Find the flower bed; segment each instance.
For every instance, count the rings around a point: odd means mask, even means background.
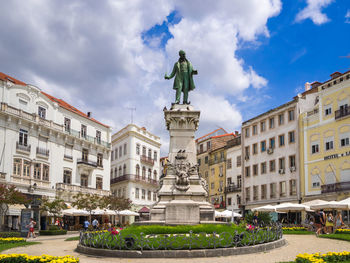
[[[308,230],[304,227],[282,227],[283,232],[284,230],[291,231],[306,231]]]
[[[350,234],[350,229],[338,229],[334,232],[337,234]]]
[[[9,237],[7,238],[0,238],[0,244],[16,243],[21,242],[25,242],[27,241],[23,238],[13,237]]]
[[[0,238],[13,237],[20,237],[20,232],[0,232]]]
[[[298,263],[308,263],[313,262],[317,263],[330,262],[342,262],[350,260],[350,253],[349,251],[346,251],[342,252],[329,252],[325,254],[318,253],[312,254],[308,254],[306,253],[297,255],[295,262]]]
[[[52,256],[48,255],[36,256],[30,256],[26,254],[1,254],[0,257],[0,263],[9,263],[13,262],[20,263],[51,263],[49,262],[56,263],[78,263],[80,259],[69,255],[60,257]]]

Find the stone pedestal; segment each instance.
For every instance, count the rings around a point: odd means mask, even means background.
[[[196,156],[195,132],[198,128],[200,112],[194,110],[193,106],[174,104],[170,110],[164,110],[166,125],[170,135],[169,154],[169,162],[166,176],[160,180],[160,188],[158,192],[159,201],[151,208],[151,223],[156,223],[172,225],[183,224],[215,223],[214,210],[213,206],[206,201],[207,195],[207,185],[205,180],[199,177]]]

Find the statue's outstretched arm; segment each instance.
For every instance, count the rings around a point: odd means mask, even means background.
[[[174,77],[176,73],[176,62],[173,68],[172,72],[168,77],[165,73],[165,79],[170,79]]]

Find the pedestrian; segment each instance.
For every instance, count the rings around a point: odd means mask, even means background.
[[[258,225],[258,211],[255,211],[253,218],[253,225],[257,227]]]
[[[30,218],[30,222],[29,223],[26,227],[29,227],[29,229],[27,237],[28,239],[31,235],[34,238],[36,238],[34,231],[34,226],[35,228],[36,223],[33,218]]]
[[[85,231],[89,229],[88,228],[90,224],[88,220],[86,219],[84,222],[83,226]]]
[[[333,231],[333,227],[334,225],[333,220],[333,216],[331,212],[327,214],[326,223],[325,221],[326,230],[326,234],[332,233]]]
[[[323,233],[326,233],[326,229],[327,230],[325,225],[326,223],[326,214],[323,210],[322,208],[320,211],[321,220],[322,228]]]
[[[316,210],[316,212],[314,216],[314,225],[316,228],[316,236],[320,236],[319,235],[322,229],[322,217],[319,210]]]
[[[337,211],[336,217],[335,220],[335,229],[336,229],[343,228],[341,227],[345,224],[344,223],[342,219],[342,216],[341,211]]]
[[[99,224],[99,223],[97,219],[95,218],[92,223],[92,225],[95,231],[96,229],[97,231]]]

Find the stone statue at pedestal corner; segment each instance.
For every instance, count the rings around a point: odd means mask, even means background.
[[[179,54],[180,58],[179,59],[174,65],[172,72],[168,77],[166,73],[165,75],[165,79],[170,79],[174,77],[175,76],[173,87],[176,91],[175,105],[176,104],[180,104],[181,93],[183,93],[183,104],[190,104],[190,101],[188,99],[188,92],[195,89],[195,87],[193,79],[193,75],[197,75],[198,74],[197,70],[194,70],[192,65],[190,61],[187,60],[185,51],[181,50],[180,49]]]

